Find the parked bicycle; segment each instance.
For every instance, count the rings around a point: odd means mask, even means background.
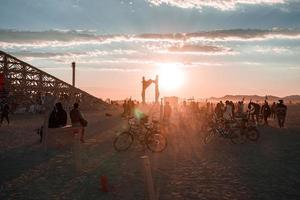
[[[205,134],[203,137],[203,141],[206,145],[207,144],[211,142],[215,136],[218,136],[226,139],[230,139],[232,143],[237,144],[241,144],[245,143],[247,139],[251,140],[252,141],[257,141],[260,135],[258,130],[255,125],[248,120],[248,118],[237,118],[231,121],[226,121],[222,118],[218,118],[214,115],[211,120],[206,126]]]
[[[128,130],[124,131],[116,137],[113,143],[114,148],[118,151],[125,151],[130,148],[130,147],[133,143],[135,139],[136,140],[144,147],[146,146],[150,151],[155,152],[161,152],[165,150],[167,146],[167,140],[165,136],[160,133],[160,128],[159,130],[158,122],[148,122],[148,119],[143,119],[139,122],[137,122],[137,120],[133,118],[129,118],[128,121]]]

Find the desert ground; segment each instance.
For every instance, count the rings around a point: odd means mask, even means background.
[[[242,200],[265,199],[300,199],[300,106],[292,105],[288,108],[286,127],[282,129],[277,128],[276,121],[270,120],[271,127],[259,126],[261,137],[257,142],[249,142],[239,145],[234,145],[228,140],[222,139],[216,140],[210,144],[204,144],[198,129],[194,127],[176,127],[167,134],[168,146],[163,153],[153,153],[143,150],[138,144],[134,144],[127,152],[115,152],[112,144],[115,136],[126,127],[126,120],[121,119],[121,108],[110,108],[84,113],[89,123],[86,132],[86,142],[82,148],[82,170],[75,171],[71,148],[64,146],[50,149],[46,155],[43,151],[38,136],[35,131],[43,121],[43,115],[11,115],[12,122],[10,126],[4,124],[0,129],[0,199],[105,199],[140,200],[147,199],[141,156],[145,155],[149,156],[157,198],[161,200],[198,199],[238,199]],[[108,179],[109,192],[105,193],[101,191],[99,178],[105,175]],[[104,114],[109,112],[113,116],[108,116]]]

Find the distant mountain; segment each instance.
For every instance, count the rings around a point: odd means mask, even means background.
[[[282,99],[287,102],[291,101],[294,102],[300,102],[300,95],[292,95],[284,97],[279,97],[270,95],[266,96],[252,95],[225,95],[227,96],[219,97],[212,97],[207,100],[212,101],[224,101],[228,100],[235,101],[240,101],[244,99],[246,101],[251,101],[249,100],[255,101],[263,102],[267,97],[267,100],[271,102],[272,101],[277,101],[280,99]]]

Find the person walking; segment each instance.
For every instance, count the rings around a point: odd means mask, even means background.
[[[86,127],[88,122],[85,120],[82,114],[79,109],[79,104],[77,103],[75,103],[72,110],[71,109],[70,114],[71,122],[73,127],[82,127],[82,129],[80,139],[81,142],[84,143],[84,134],[85,130],[84,127]]]
[[[3,121],[5,118],[7,122],[9,126],[10,123],[9,116],[9,109],[10,109],[8,105],[9,104],[5,104],[2,110],[1,118],[0,122],[0,126],[2,126]]]
[[[264,121],[264,124],[268,126],[268,119],[271,114],[271,109],[267,101],[264,101],[266,102],[262,105],[261,109],[261,113],[263,117]]]
[[[278,120],[278,124],[280,128],[283,128],[284,127],[287,111],[287,107],[283,102],[283,100],[279,100],[279,102],[276,106],[276,115]]]

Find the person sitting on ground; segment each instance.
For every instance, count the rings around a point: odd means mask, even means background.
[[[283,128],[284,126],[286,116],[287,112],[287,107],[283,102],[283,100],[279,100],[279,102],[276,107],[276,113],[278,121],[278,124],[280,128]]]
[[[82,133],[81,131],[80,141],[83,142],[84,142],[84,131],[85,133],[84,127],[88,126],[87,125],[87,121],[84,118],[82,114],[79,109],[79,104],[77,103],[75,103],[73,108],[70,112],[70,116],[72,125],[74,127],[82,127]]]
[[[271,113],[271,109],[267,101],[265,99],[265,102],[261,109],[261,112],[263,116],[264,122],[264,124],[268,126],[268,117],[269,117]]]

